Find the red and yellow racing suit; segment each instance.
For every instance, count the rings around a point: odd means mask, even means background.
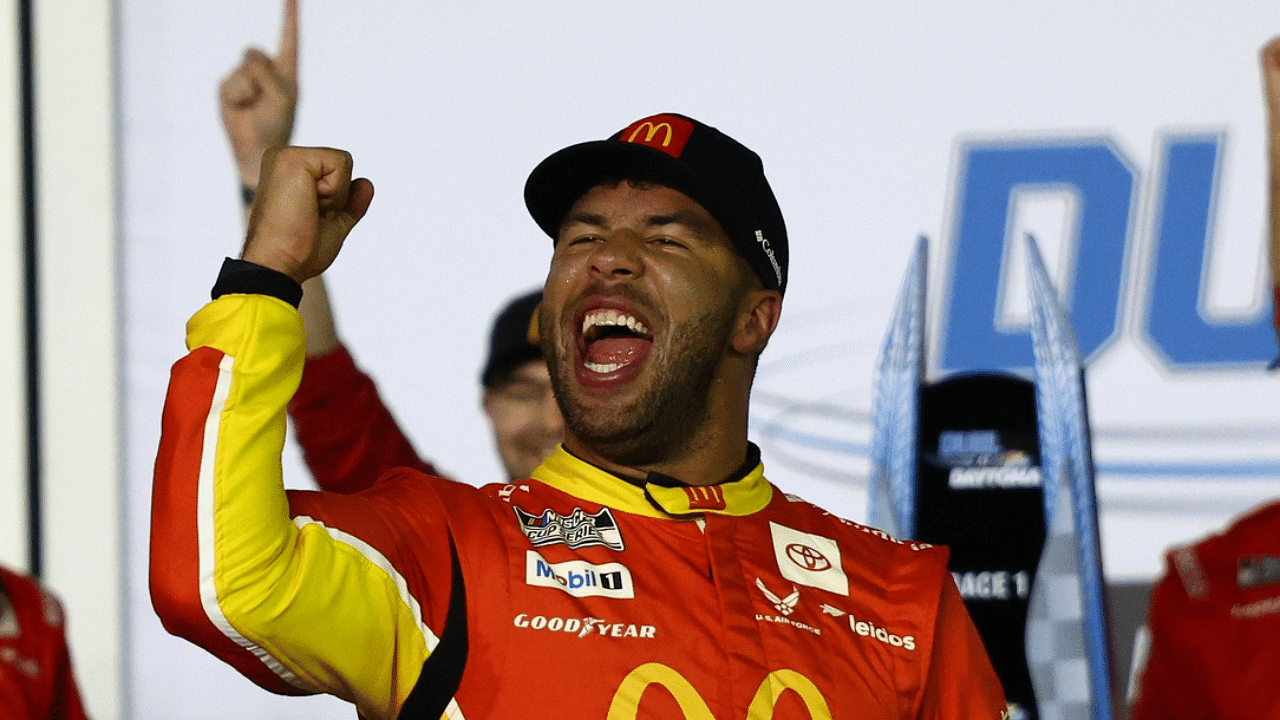
[[[260,685],[278,692],[328,692],[353,701],[367,719],[405,717],[420,708],[439,707],[451,718],[565,717],[609,719],[1000,718],[1005,708],[1002,691],[946,567],[945,549],[894,540],[777,491],[758,464],[738,480],[706,487],[627,482],[559,450],[524,483],[476,488],[401,468],[356,495],[283,490],[279,459],[285,432],[284,410],[301,372],[303,335],[299,314],[285,302],[261,295],[225,295],[200,311],[188,325],[189,354],[173,366],[153,492],[151,587],[154,606],[168,629],[214,652]],[[437,706],[421,700],[444,695]]]

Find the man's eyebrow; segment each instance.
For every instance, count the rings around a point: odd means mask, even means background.
[[[690,229],[697,237],[711,238],[716,236],[719,226],[712,217],[690,210],[682,209],[669,212],[655,213],[646,217],[643,223],[650,229],[663,227],[669,225],[678,225]],[[585,211],[579,211],[568,214],[560,225],[560,231],[574,225],[583,225],[595,228],[606,229],[611,226],[607,217],[603,214]]]
[[[719,225],[711,218],[703,214],[689,210],[677,210],[669,213],[655,214],[646,218],[646,224],[650,227],[659,227],[672,224],[684,226],[692,231],[699,237],[710,238],[715,236]]]
[[[607,227],[607,223],[606,219],[602,214],[579,211],[567,215],[562,222],[560,228],[561,230],[575,224],[581,224],[601,228]]]

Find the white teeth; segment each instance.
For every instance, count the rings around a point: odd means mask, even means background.
[[[586,332],[593,326],[624,326],[636,333],[645,334],[649,333],[647,327],[633,316],[620,313],[616,310],[609,309],[592,311],[585,316],[582,325],[582,332]]]
[[[593,372],[603,374],[612,373],[625,366],[619,363],[603,364],[589,362],[583,363],[587,369]]]

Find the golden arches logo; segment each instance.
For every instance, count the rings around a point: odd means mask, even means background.
[[[812,720],[831,720],[832,715],[824,697],[811,680],[796,671],[788,669],[782,669],[771,672],[760,685],[748,708],[748,720],[768,720],[772,718],[779,699],[785,691],[790,690],[796,693],[803,702]]]
[[[660,684],[675,698],[685,720],[715,720],[709,708],[699,693],[685,678],[672,668],[657,662],[643,664],[631,671],[620,684],[610,704],[607,720],[635,720],[638,716],[641,698],[650,685]]]
[[[661,130],[665,130],[665,135],[661,145],[666,148],[670,145],[674,131],[671,125],[666,122],[655,124],[649,121],[637,125],[625,141],[633,143],[637,142],[636,139],[642,130],[645,130],[645,136],[642,143],[652,143],[655,136]]]
[[[643,695],[651,685],[662,685],[676,701],[685,720],[715,720],[704,699],[686,678],[668,666],[656,662],[643,664],[630,672],[620,684],[609,706],[607,720],[636,720]],[[812,720],[831,720],[832,716],[826,700],[813,682],[798,672],[787,668],[768,673],[757,689],[748,707],[747,720],[771,720],[778,702],[783,693],[789,690],[796,693],[804,704]]]

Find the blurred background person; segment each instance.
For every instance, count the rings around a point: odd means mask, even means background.
[[[16,720],[85,720],[86,716],[74,675],[65,633],[64,615],[60,601],[34,579],[0,566],[0,717]]]
[[[1247,513],[1220,532],[1168,552],[1165,574],[1152,591],[1149,612],[1150,647],[1132,699],[1132,720],[1207,720],[1211,718],[1280,718],[1280,579],[1280,502],[1272,502]],[[1267,118],[1268,143],[1270,252],[1273,278],[1280,277],[1280,36],[1263,47],[1260,57]]]

